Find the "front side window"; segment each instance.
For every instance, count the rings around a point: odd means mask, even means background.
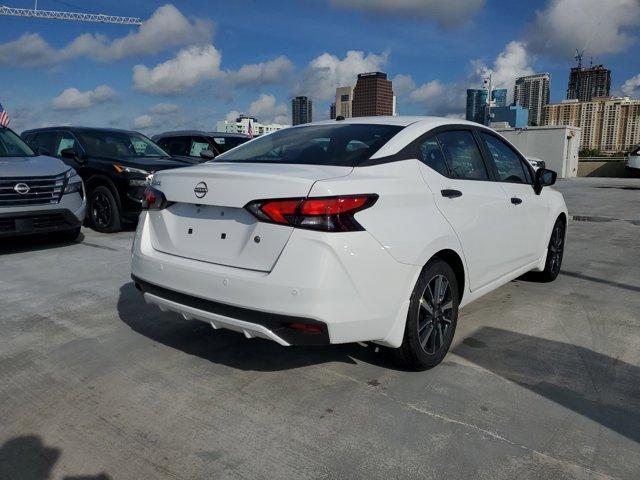
[[[0,128],[0,157],[16,157],[35,156],[34,151],[17,135],[10,130],[4,128]]]
[[[211,150],[212,148],[208,141],[205,139],[197,137],[192,139],[189,155],[193,157],[201,157],[201,152],[207,150]]]
[[[481,154],[471,131],[462,130],[460,131],[450,131],[438,133],[437,137],[439,141],[452,178],[475,180],[488,180],[488,174]]]
[[[347,166],[352,167],[360,165],[367,160],[404,127],[399,126],[371,124],[331,124],[329,125],[315,125],[285,129],[266,135],[219,156],[213,161],[230,162],[275,163]]]
[[[109,131],[88,130],[84,131],[77,131],[77,135],[85,151],[89,156],[113,158],[124,157],[167,157],[166,153],[149,139],[139,134],[126,132],[114,131]]]
[[[221,154],[243,143],[245,143],[250,139],[243,137],[214,137],[213,140],[215,142],[217,149]]]
[[[518,155],[504,142],[498,138],[485,132],[480,133],[489,151],[496,166],[498,174],[498,180],[502,182],[517,183],[528,183],[528,177],[525,172],[524,167]]]
[[[423,163],[444,176],[448,176],[449,174],[443,153],[442,152],[439,143],[435,136],[427,139],[419,145],[419,158]]]
[[[56,154],[58,156],[60,156],[62,151],[70,148],[74,150],[77,154],[81,154],[80,149],[78,144],[74,136],[67,132],[63,132],[60,137],[57,145]]]

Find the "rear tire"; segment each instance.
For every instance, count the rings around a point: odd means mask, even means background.
[[[544,270],[540,272],[531,272],[533,280],[534,279],[541,282],[550,282],[556,279],[560,271],[562,263],[565,241],[566,228],[565,223],[562,218],[558,218],[555,223],[548,246]]]
[[[409,308],[402,345],[394,351],[402,365],[408,369],[418,371],[426,370],[434,367],[441,363],[448,351],[452,342],[457,324],[459,299],[458,286],[455,274],[449,264],[437,258],[430,261],[422,271],[413,291]]]
[[[98,186],[90,192],[88,204],[90,225],[95,230],[102,233],[109,233],[116,232],[121,230],[121,218],[117,202],[114,196],[109,188],[105,186]]]

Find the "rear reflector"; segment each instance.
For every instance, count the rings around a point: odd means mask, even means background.
[[[321,326],[317,325],[300,323],[290,323],[288,327],[305,333],[314,334],[321,334],[322,330]]]
[[[332,232],[360,231],[365,229],[354,219],[354,214],[373,205],[379,197],[374,194],[364,194],[362,195],[354,195],[325,197],[259,200],[248,203],[245,208],[249,211],[260,221],[301,228]]]

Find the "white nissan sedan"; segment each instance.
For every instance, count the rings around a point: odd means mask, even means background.
[[[189,318],[208,322],[214,327],[241,331],[247,338],[262,337],[286,346],[370,341],[393,348],[407,368],[420,370],[440,364],[453,341],[459,308],[531,270],[543,281],[555,280],[561,267],[568,215],[562,195],[549,187],[555,182],[556,173],[545,169],[534,170],[520,152],[496,132],[475,123],[435,117],[371,117],[313,123],[289,128],[255,139],[198,166],[158,172],[147,192],[133,246],[131,276],[147,302]]]

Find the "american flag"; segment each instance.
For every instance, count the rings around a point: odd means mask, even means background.
[[[250,119],[248,123],[248,128],[247,133],[250,138],[253,138],[252,122]]]
[[[1,103],[0,106],[0,126],[4,127],[8,127],[10,121],[8,113],[4,110],[4,109]]]

